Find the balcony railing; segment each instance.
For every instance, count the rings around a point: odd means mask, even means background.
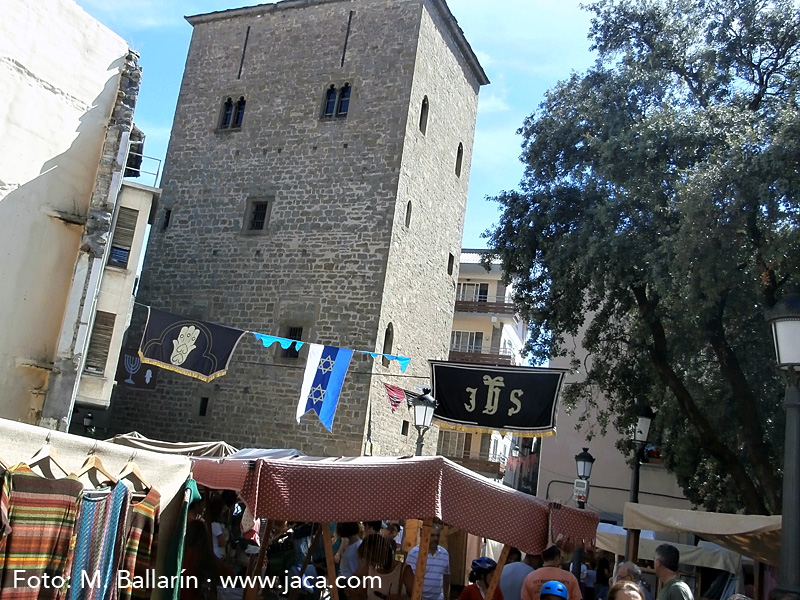
[[[467,297],[457,297],[455,304],[455,312],[462,312],[491,314],[502,314],[513,315],[515,312],[514,304],[504,296],[490,297],[478,297],[477,299],[472,295]]]
[[[491,477],[501,477],[505,472],[507,457],[500,453],[480,453],[476,456],[451,456],[444,452],[443,455],[449,459],[473,471],[484,474]]]
[[[129,160],[124,173],[125,179],[131,179],[139,183],[153,187],[157,185],[161,169],[162,160],[138,153],[131,150],[129,153]]]
[[[477,364],[498,365],[510,366],[514,364],[514,358],[510,350],[504,349],[489,349],[477,350],[463,346],[452,346],[449,353],[449,361]]]

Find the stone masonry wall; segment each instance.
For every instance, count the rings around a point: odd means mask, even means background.
[[[422,15],[417,58],[409,105],[404,150],[380,326],[382,332],[392,322],[394,333],[394,350],[400,354],[447,361],[452,323],[469,177],[469,170],[478,100],[479,84],[467,67],[462,56],[454,50],[454,42],[435,3],[426,2]],[[372,389],[373,440],[377,453],[385,455],[414,454],[417,434],[413,427],[413,413],[402,407],[393,413],[389,410],[382,380],[407,389],[429,384],[430,368],[427,360],[412,361],[404,375],[393,362],[386,368],[376,362],[376,370],[389,376],[377,377]],[[438,431],[434,428],[425,434],[424,454],[435,454]],[[426,96],[429,104],[426,132],[422,133],[419,126],[422,103]],[[464,148],[461,176],[454,174],[459,142]],[[409,227],[404,224],[409,200],[412,206]],[[403,419],[410,422],[408,435],[402,437]],[[449,254],[454,257],[452,274],[448,274]],[[424,319],[408,318],[420,314]]]
[[[427,169],[424,159],[407,168],[404,153],[409,122],[418,118],[409,106],[415,69],[422,0],[358,0],[354,1],[286,2],[196,18],[167,157],[159,217],[151,235],[138,301],[178,313],[249,330],[286,336],[290,326],[303,326],[303,340],[379,352],[383,343],[382,311],[389,287],[430,275],[442,289],[442,248],[459,248],[466,191],[465,179],[459,202],[444,201],[455,224],[436,233],[448,241],[434,243],[430,231],[400,254],[417,253],[413,260],[390,261],[396,240],[398,193],[401,177],[415,178],[414,169]],[[357,455],[362,453],[370,392],[382,361],[355,353],[342,392],[331,435],[312,414],[303,417],[299,426],[294,418],[307,351],[303,348],[298,359],[282,358],[280,348],[265,349],[251,336],[245,336],[235,353],[227,375],[207,384],[161,370],[157,392],[117,392],[113,401],[115,428],[173,440],[221,438],[237,446],[292,447],[317,455]],[[452,285],[427,301],[391,317],[396,331],[425,333],[436,327],[436,334],[400,353],[412,357],[410,369],[427,371],[427,358],[442,352],[452,316]],[[320,119],[326,88],[353,86],[347,118]],[[271,199],[269,222],[263,234],[241,233],[248,200]],[[241,130],[217,129],[224,99],[242,97],[247,101]],[[128,345],[137,345],[142,329],[132,326]],[[208,398],[207,416],[199,416],[200,398]],[[167,209],[171,214],[169,228],[159,230]],[[348,20],[351,26],[342,63]]]

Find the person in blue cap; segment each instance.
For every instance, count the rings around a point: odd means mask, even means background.
[[[482,600],[486,599],[487,592],[496,570],[497,564],[494,560],[488,557],[480,557],[472,561],[469,577],[470,585],[466,586],[459,595],[458,600]],[[504,600],[502,592],[499,585],[497,585],[493,594],[491,600]]]

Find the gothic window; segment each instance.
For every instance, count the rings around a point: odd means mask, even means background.
[[[455,167],[455,172],[456,176],[460,177],[462,168],[463,154],[463,147],[462,143],[459,143],[458,147],[456,160]]]
[[[232,123],[233,118],[233,114],[234,104],[232,98],[228,97],[223,104],[221,116],[219,126],[220,129],[225,129],[230,127]]]
[[[425,96],[422,101],[421,112],[420,110],[419,127],[420,131],[424,136],[426,133],[428,117],[429,105],[427,96]]]
[[[335,86],[331,85],[326,91],[324,104],[323,111],[323,117],[333,117],[336,106],[337,92]]]
[[[386,328],[382,352],[384,354],[392,354],[393,342],[393,325],[389,323]],[[382,356],[382,363],[384,367],[389,367],[390,363],[390,359]]]
[[[242,96],[236,102],[232,125],[230,125],[234,128],[240,128],[242,125],[246,102],[244,97]]]
[[[338,104],[336,112],[336,117],[346,117],[348,113],[350,97],[351,93],[351,88],[349,84],[345,83],[339,90]]]

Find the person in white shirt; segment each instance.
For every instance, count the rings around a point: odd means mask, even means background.
[[[431,530],[427,561],[424,577],[422,600],[449,600],[450,594],[450,574],[449,555],[446,550],[439,545],[441,535],[442,525],[434,524]],[[420,549],[419,545],[410,550],[406,560],[406,564],[403,576],[406,592],[410,596],[413,589],[413,583]]]

